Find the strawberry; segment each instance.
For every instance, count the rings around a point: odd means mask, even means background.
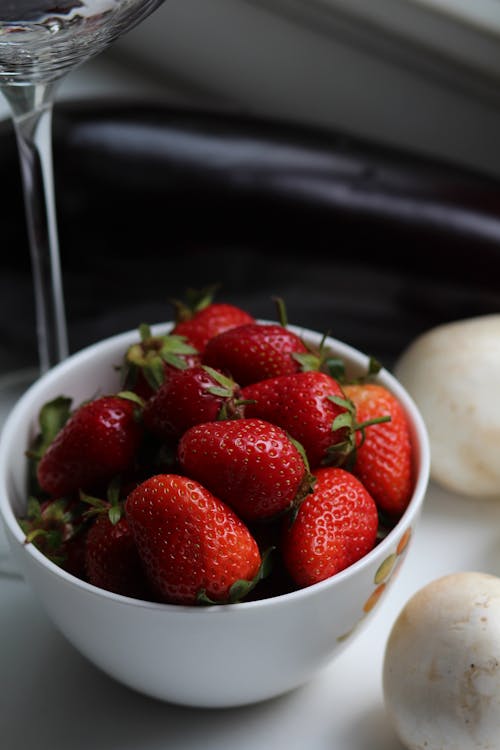
[[[357,445],[353,470],[373,496],[380,510],[392,516],[400,516],[406,508],[411,498],[413,489],[412,450],[409,426],[403,409],[397,398],[384,387],[378,384],[360,384],[346,385],[343,390],[355,407],[357,421],[362,423],[386,415],[390,415],[390,421],[373,424],[363,429],[357,436]]]
[[[85,543],[85,567],[88,580],[94,585],[114,593],[135,598],[147,598],[147,586],[145,576],[132,533],[125,515],[113,522],[108,514],[104,513],[97,516],[86,534]]]
[[[189,429],[181,438],[178,449],[178,458],[183,472],[197,480],[234,509],[244,521],[268,520],[298,504],[310,490],[312,481],[300,449],[281,428],[259,419],[240,419],[235,421],[200,424]]]
[[[156,436],[166,441],[179,438],[187,429],[196,424],[243,415],[243,405],[238,401],[239,387],[233,380],[207,366],[195,366],[185,370],[181,370],[172,375],[146,403],[144,410],[144,425]]]
[[[370,551],[376,543],[378,523],[377,507],[373,499],[358,479],[351,473],[336,467],[324,467],[317,470],[314,490],[302,503],[292,524],[285,525],[282,543],[282,552],[285,566],[298,587],[309,586],[332,576],[354,563]]]
[[[297,335],[280,324],[253,323],[233,328],[220,334],[209,341],[202,358],[203,363],[223,371],[229,372],[234,379],[243,386],[273,377],[290,374],[300,371],[301,365],[294,355],[307,354],[309,350]]]
[[[85,532],[84,505],[74,498],[62,498],[47,500],[40,502],[36,497],[30,497],[26,515],[19,519],[20,526],[26,535],[26,543],[32,543],[47,557],[53,562],[79,578],[85,578],[84,563],[84,548]]]
[[[130,493],[126,501],[126,514],[141,558],[150,581],[162,601],[174,603],[191,604],[206,600],[220,602],[233,601],[249,591],[261,575],[261,558],[257,544],[244,524],[230,508],[196,481],[176,474],[164,474],[150,477]]]
[[[92,523],[85,536],[84,561],[88,581],[94,585],[114,593],[135,598],[148,598],[148,588],[145,575],[128,522],[124,514],[123,488],[119,477],[115,477],[108,486],[105,500],[80,492],[80,499],[88,506],[84,516]]]
[[[255,321],[249,313],[238,307],[230,304],[213,302],[214,286],[200,291],[188,290],[188,303],[173,300],[176,311],[176,323],[171,333],[182,336],[202,354],[208,341],[213,337],[231,328]]]
[[[324,463],[335,462],[341,458],[342,453],[335,450],[343,445],[348,432],[343,419],[349,415],[347,403],[342,389],[338,382],[328,374],[315,371],[308,371],[271,378],[242,388],[241,396],[247,403],[244,414],[248,417],[257,417],[273,423],[285,430],[303,446],[312,470]]]
[[[54,497],[68,495],[80,489],[90,489],[97,483],[106,483],[114,476],[132,468],[142,438],[143,428],[136,416],[137,405],[127,398],[112,395],[98,398],[84,404],[77,409],[59,431],[45,451],[38,464],[37,473],[38,482],[43,491]]]
[[[132,391],[145,401],[158,389],[171,373],[191,367],[200,363],[200,358],[196,349],[188,343],[184,336],[171,334],[161,335],[153,335],[149,326],[144,324],[139,327],[140,342],[133,344],[127,349],[122,366],[122,389]]]

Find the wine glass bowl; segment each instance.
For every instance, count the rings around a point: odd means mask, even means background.
[[[60,78],[76,66],[105,49],[117,38],[137,24],[159,6],[164,0],[57,0],[23,0],[15,3],[7,3],[7,7],[0,10],[0,86],[27,86],[37,83],[46,83]]]
[[[105,49],[117,38],[132,28],[162,4],[162,0],[51,0],[10,0],[0,5],[0,88],[10,106],[19,154],[33,277],[39,366],[41,374],[67,357],[69,350],[56,216],[52,156],[52,111],[57,84],[68,72]],[[7,400],[11,406],[13,389],[2,391],[0,386],[0,398],[3,409]],[[24,387],[20,379],[19,389]]]

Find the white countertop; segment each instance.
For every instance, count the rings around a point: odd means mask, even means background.
[[[0,674],[3,682],[0,697],[0,746],[5,750],[167,750],[258,750],[269,747],[296,750],[401,750],[401,745],[386,720],[381,691],[381,672],[384,648],[391,625],[410,594],[437,576],[460,570],[478,570],[496,574],[500,573],[500,502],[457,497],[431,485],[405,566],[369,628],[309,684],[285,696],[255,706],[226,710],[193,710],[165,704],[132,692],[100,672],[73,649],[50,623],[30,589],[12,568],[6,553],[5,538],[0,536],[0,567],[9,574],[0,578]]]

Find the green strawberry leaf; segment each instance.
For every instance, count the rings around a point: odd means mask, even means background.
[[[277,309],[278,318],[279,322],[282,327],[287,328],[288,324],[288,317],[286,307],[284,300],[280,297],[273,297],[274,302],[276,303]]]
[[[175,320],[177,323],[192,319],[195,313],[199,312],[209,306],[213,301],[217,292],[220,287],[219,283],[202,288],[199,290],[188,288],[185,293],[185,301],[174,299],[169,300],[175,309]]]
[[[119,397],[132,402],[143,408],[145,404],[144,400],[133,391],[121,391],[116,395]]]
[[[39,413],[39,431],[25,455],[28,460],[28,478],[29,490],[32,495],[36,495],[43,494],[38,482],[37,473],[38,463],[56,436],[64,426],[68,420],[71,414],[72,399],[64,396],[60,396],[43,405]]]
[[[233,395],[236,388],[236,384],[234,380],[220,372],[211,367],[206,365],[202,365],[203,370],[207,372],[219,385],[224,392],[229,396]],[[209,388],[210,392],[212,392],[212,388]]]
[[[164,370],[162,361],[158,355],[157,357],[150,359],[142,368],[143,375],[147,382],[154,391],[158,390],[164,382]]]
[[[42,517],[41,510],[41,504],[39,500],[33,496],[28,497],[27,510],[27,518],[32,521],[40,521]]]
[[[149,325],[145,323],[141,323],[143,324],[140,324],[138,329],[141,341],[144,342],[151,339],[152,338],[152,334],[151,329]]]
[[[56,436],[68,420],[71,412],[72,399],[64,396],[60,396],[43,405],[39,413],[39,424],[40,432],[36,439],[34,444],[28,452],[28,457],[38,460],[42,457],[45,452]]]
[[[299,363],[302,372],[313,371],[318,371],[321,365],[321,361],[320,357],[316,354],[312,352],[308,352],[302,353],[295,352],[290,356]]]
[[[342,384],[345,380],[345,365],[344,361],[340,358],[336,357],[327,357],[324,361],[323,366],[327,373],[333,378]]]

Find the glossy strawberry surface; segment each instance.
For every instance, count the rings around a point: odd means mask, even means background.
[[[269,378],[297,372],[301,369],[301,365],[292,355],[297,354],[304,354],[308,352],[306,346],[296,334],[281,325],[254,323],[231,329],[210,340],[207,345],[203,357],[204,363],[227,372],[242,386]]]
[[[276,424],[284,429],[304,447],[312,470],[331,458],[329,451],[333,445],[340,443],[345,438],[345,429],[335,430],[332,425],[337,416],[345,412],[345,408],[332,401],[332,398],[344,398],[344,393],[338,382],[327,374],[315,371],[308,371],[269,379],[246,387],[242,389],[242,398],[250,402],[245,408],[246,416],[260,418]]]
[[[157,595],[165,602],[195,604],[201,592],[215,601],[229,600],[233,584],[240,580],[252,580],[258,574],[261,559],[257,544],[246,526],[229,507],[196,481],[176,474],[164,474],[151,477],[131,492],[126,501],[126,512],[140,556]]]
[[[186,320],[179,321],[172,330],[173,334],[184,336],[191,345],[199,352],[203,352],[209,339],[225,331],[235,327],[254,322],[254,317],[240,308],[226,303],[211,303],[206,307],[193,313],[192,317]]]
[[[117,474],[127,471],[133,466],[143,433],[143,429],[136,415],[137,405],[127,399],[116,396],[103,396],[87,403],[77,409],[55,437],[40,460],[37,471],[38,481],[42,490],[54,497],[66,495],[78,490],[90,488],[97,483],[107,482]]]
[[[246,521],[269,519],[287,510],[307,493],[311,485],[311,480],[299,449],[281,428],[260,419],[239,419],[234,421],[214,422],[194,426],[184,434],[179,444],[178,457],[183,471],[200,482],[232,507]]]
[[[144,411],[144,422],[146,427],[161,439],[168,440],[179,438],[189,428],[198,423],[218,420],[225,406],[229,416],[238,414],[238,406],[236,400],[240,390],[236,383],[226,378],[221,382],[221,375],[201,366],[196,366],[185,370],[179,370],[171,375],[146,404]]]
[[[381,510],[391,515],[402,515],[411,498],[413,489],[412,447],[409,427],[404,410],[394,395],[383,386],[377,384],[345,385],[345,394],[355,405],[357,423],[362,422],[386,415],[390,415],[390,421],[365,427],[363,440],[360,433],[357,437],[358,446],[353,471],[362,481],[373,496]]]
[[[349,472],[339,468],[325,467],[316,471],[316,482],[313,493],[304,499],[292,524],[285,525],[282,546],[283,559],[290,574],[297,585],[301,587],[308,586],[330,577],[354,563],[370,551],[375,545],[378,526],[378,516],[376,504],[361,482]]]

